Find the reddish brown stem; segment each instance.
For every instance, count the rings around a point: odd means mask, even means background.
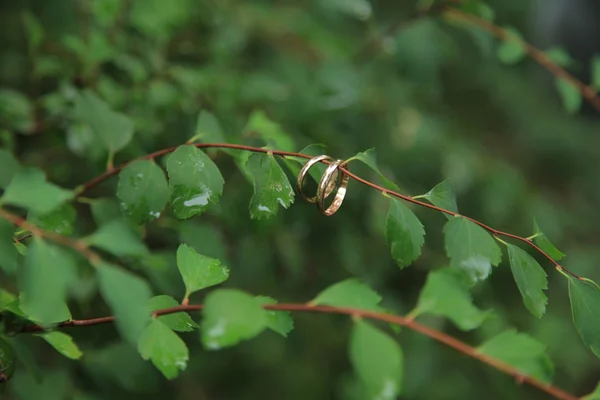
[[[440,212],[454,216],[460,216],[457,213],[436,206],[390,190],[366,180],[352,173],[346,168],[340,168],[342,171],[353,179],[365,185],[387,194],[423,207],[429,208]],[[564,271],[577,279],[581,279],[579,276],[561,265],[545,252],[530,239],[495,229],[483,223],[469,217],[460,215],[462,217],[480,226],[491,233],[495,236],[502,236],[518,240],[527,244],[535,249],[546,258],[558,269]],[[243,145],[223,143],[202,143],[193,145],[198,148],[225,148],[265,153],[270,153],[284,157],[295,157],[307,159],[311,159],[313,157],[305,154],[284,151],[280,151]],[[108,170],[101,175],[80,186],[78,193],[81,194],[111,177],[116,175],[132,161],[126,163]],[[166,148],[141,157],[138,159],[154,159],[175,151],[177,147]],[[322,162],[328,164],[327,160]]]
[[[577,397],[557,387],[539,380],[531,376],[525,375],[511,365],[482,353],[475,348],[444,333],[416,322],[413,319],[401,316],[351,308],[344,308],[320,305],[314,306],[307,304],[293,304],[272,304],[262,306],[266,309],[272,310],[302,312],[310,312],[332,314],[341,314],[381,321],[405,327],[453,348],[469,357],[476,359],[506,374],[514,377],[517,382],[524,382],[544,392],[557,399],[564,400],[577,400]],[[90,326],[111,323],[116,319],[113,315],[107,317],[84,320],[73,320],[58,324],[58,328]],[[182,312],[203,310],[204,305],[181,305],[156,311],[152,315],[158,316]],[[27,327],[23,332],[41,332],[45,329],[35,325]]]
[[[444,15],[450,19],[475,26],[490,33],[494,36],[501,40],[505,40],[510,37],[511,40],[518,40],[526,51],[527,56],[536,62],[556,77],[567,81],[577,88],[580,93],[596,110],[600,112],[600,100],[595,90],[573,76],[553,61],[541,50],[522,39],[512,35],[502,28],[488,21],[471,14],[469,14],[454,8],[446,6]]]

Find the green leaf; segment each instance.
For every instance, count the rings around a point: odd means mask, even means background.
[[[16,359],[14,351],[10,343],[9,343],[0,336],[0,379],[0,384],[11,378],[14,373],[16,366]]]
[[[8,306],[16,300],[16,296],[11,293],[1,288],[0,289],[0,312],[6,310]]]
[[[429,273],[425,285],[421,291],[416,309],[413,314],[418,315],[423,313],[448,317],[456,326],[462,330],[471,330],[480,326],[490,313],[479,309],[473,304],[467,282],[460,276],[462,272],[454,270],[450,268],[445,268]]]
[[[214,350],[235,345],[241,341],[251,339],[263,331],[269,324],[269,317],[259,301],[250,295],[237,290],[227,289],[221,289],[210,293],[206,298],[201,327],[202,343],[208,349]]]
[[[497,48],[497,55],[500,61],[505,64],[515,64],[522,60],[526,55],[526,50],[520,33],[513,28],[505,27],[506,36]]]
[[[12,224],[6,220],[0,219],[0,268],[9,275],[17,271],[17,265],[18,251],[14,244],[13,240],[14,228]]]
[[[538,225],[537,221],[534,218],[534,231],[535,231],[533,240],[535,244],[539,247],[545,252],[553,259],[556,261],[560,261],[566,255],[559,250],[554,246],[554,245],[541,230]]]
[[[126,224],[118,220],[114,220],[101,226],[94,234],[87,238],[87,242],[91,245],[106,251],[120,257],[128,257],[126,256],[139,257],[146,256],[150,254],[147,248],[137,234],[132,231]]]
[[[80,358],[83,354],[74,341],[73,341],[72,337],[62,332],[55,331],[36,335],[41,337],[53,347],[60,353],[66,357],[70,358],[75,360]]]
[[[28,216],[28,221],[40,228],[44,230],[54,232],[63,235],[70,235],[73,231],[73,225],[76,218],[76,209],[70,204],[66,203],[54,209],[48,213],[41,215],[33,214]]]
[[[471,1],[460,2],[460,9],[463,11],[477,16],[488,21],[493,21],[495,14],[494,10],[488,5],[477,0]]]
[[[365,386],[368,399],[379,400],[394,400],[401,393],[403,384],[403,353],[398,343],[385,333],[365,321],[360,320],[354,326],[350,340],[349,356],[355,372]]]
[[[591,78],[591,85],[594,89],[599,90],[600,90],[600,56],[595,55],[592,59],[591,72],[592,77]]]
[[[173,379],[178,376],[180,370],[185,371],[189,358],[188,349],[184,341],[166,325],[158,319],[153,319],[151,323],[145,328],[138,341],[138,350],[143,358],[146,360],[150,359],[155,366],[168,379]]]
[[[205,110],[202,110],[199,115],[197,121],[195,135],[197,137],[203,142],[208,143],[227,143],[220,124],[216,117],[211,113]],[[227,151],[228,149],[223,150]]]
[[[148,222],[159,217],[169,198],[169,188],[164,173],[159,166],[152,161],[148,160],[139,160],[131,163],[120,172],[117,191],[117,196],[121,201],[121,210],[134,221],[138,223],[143,223]]]
[[[0,170],[0,189],[5,189],[9,185],[12,180],[14,175],[19,171],[21,167],[18,162],[11,153],[4,149],[0,149],[0,164],[2,167]]]
[[[485,354],[493,358],[504,362],[514,367],[523,375],[533,377],[549,383],[551,382],[554,372],[554,368],[551,360],[546,353],[546,346],[532,337],[522,333],[518,333],[514,330],[508,330],[490,339],[477,348],[478,352]]]
[[[28,97],[22,93],[17,91],[6,89],[0,89],[0,121],[4,127],[24,133],[30,133],[33,129],[35,124],[34,117],[34,108],[32,103]]]
[[[552,60],[556,64],[564,68],[571,66],[575,63],[575,61],[564,48],[557,47],[545,51],[546,56]]]
[[[600,400],[600,382],[599,382],[594,391],[588,395],[584,396],[581,400]]]
[[[577,112],[581,107],[583,100],[582,95],[579,90],[575,84],[563,78],[557,77],[555,80],[555,84],[560,97],[562,102],[565,109],[568,113],[573,114]]]
[[[181,332],[189,332],[199,327],[185,311],[161,316],[160,315],[157,319],[173,330]],[[150,312],[175,307],[180,305],[171,296],[163,295],[159,295],[150,299],[148,304]]]
[[[60,322],[70,319],[70,315],[66,306],[67,294],[69,286],[76,278],[76,265],[71,255],[61,248],[47,243],[39,238],[35,238],[29,248],[25,260],[20,281],[20,308],[27,314],[30,319],[46,324]]]
[[[26,31],[30,49],[37,49],[42,42],[44,35],[44,31],[42,26],[38,18],[29,12],[24,12],[23,16],[23,20]]]
[[[401,268],[409,265],[420,256],[425,234],[423,226],[413,212],[399,199],[392,198],[386,224],[386,237],[392,256],[396,262]]]
[[[290,331],[292,331],[294,327],[294,323],[292,318],[290,312],[285,311],[265,310],[267,315],[267,327],[277,333],[286,338]],[[262,305],[273,304],[277,304],[276,300],[266,296],[257,296],[255,299]]]
[[[80,120],[88,124],[91,128],[96,138],[100,140],[109,153],[114,153],[125,147],[132,139],[134,132],[134,126],[133,121],[123,114],[114,111],[100,98],[95,94],[88,90],[83,90],[75,101],[75,106],[76,112]]]
[[[170,196],[171,206],[176,217],[180,219],[186,219],[202,213],[207,209],[210,203],[216,204],[223,191],[224,180],[218,168],[210,158],[202,151],[191,145],[180,146],[168,159],[167,166],[170,187],[172,191]]]
[[[573,320],[576,327],[585,345],[588,346],[595,355],[600,358],[600,324],[598,318],[600,314],[600,287],[594,282],[585,278],[579,279],[565,274],[569,282],[569,294],[571,305]]]
[[[185,298],[187,298],[193,293],[202,289],[219,284],[227,280],[229,276],[229,270],[227,267],[220,265],[220,260],[207,257],[197,253],[194,249],[185,244],[181,244],[178,248],[177,253],[177,265],[184,282],[186,290]]]
[[[269,218],[276,215],[280,205],[287,209],[294,202],[294,192],[287,177],[277,162],[272,154],[254,153],[248,159],[246,166],[247,171],[250,173],[254,182],[254,193],[250,205],[250,210],[251,218],[256,219],[262,219]]]
[[[535,259],[524,250],[514,245],[507,244],[508,254],[512,272],[526,307],[536,318],[541,318],[545,312],[546,306],[548,300],[543,291],[547,289],[547,274]]]
[[[377,173],[384,183],[384,187],[391,190],[399,191],[400,189],[395,183],[384,176],[380,171],[377,164],[375,149],[372,148],[364,152],[360,152],[356,155],[346,161],[348,163],[353,160],[358,160],[362,162],[368,166]]]
[[[295,146],[292,139],[280,126],[280,125],[270,120],[266,114],[262,111],[258,110],[252,113],[246,126],[244,129],[244,134],[248,136],[255,136],[257,135],[265,141],[268,146],[273,146],[274,149],[288,151],[294,151]]]
[[[25,208],[34,213],[39,214],[46,214],[52,211],[58,207],[63,203],[73,198],[73,192],[61,188],[53,184],[47,182],[43,172],[34,168],[23,168],[15,174],[11,182],[8,186],[3,196],[0,200],[2,203],[9,204]]]
[[[501,250],[489,233],[481,227],[469,220],[465,218],[457,216],[449,220],[444,227],[443,231],[445,236],[445,248],[447,253],[451,260],[451,265],[465,271],[474,282],[486,279],[489,275],[491,271],[491,265],[497,266],[501,260]]]
[[[122,219],[122,213],[120,209],[119,202],[114,198],[99,198],[94,200],[91,204],[91,210],[94,221],[97,226],[101,226],[110,222],[115,219]]]
[[[379,304],[383,298],[369,287],[356,279],[351,278],[335,284],[322,291],[317,297],[309,303],[313,305],[328,305],[337,307],[341,307],[370,310],[378,311],[382,310]]]
[[[453,212],[458,213],[458,209],[456,201],[456,197],[449,182],[445,180],[430,190],[429,192],[422,196],[430,202],[437,207],[448,210]],[[449,219],[454,218],[448,214],[443,214]],[[421,197],[420,195],[415,197]]]
[[[107,263],[103,263],[97,266],[97,272],[100,285],[100,289],[103,297],[112,310],[116,317],[116,325],[122,337],[132,344],[136,344],[140,335],[150,320],[150,315],[148,311],[148,303],[151,297],[151,291],[147,283],[143,280],[127,271]]]

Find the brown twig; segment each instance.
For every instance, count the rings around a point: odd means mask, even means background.
[[[25,219],[0,208],[0,218],[4,219],[19,227],[31,232],[32,236],[44,237],[52,241],[75,250],[80,253],[89,260],[92,264],[96,264],[101,258],[89,248],[86,242],[82,240],[75,239],[55,233],[43,230],[25,220]]]
[[[596,91],[592,88],[573,76],[553,61],[541,50],[524,40],[511,34],[504,29],[484,19],[449,6],[445,6],[445,10],[442,14],[450,19],[471,25],[488,32],[494,36],[501,40],[517,40],[523,47],[528,57],[533,60],[556,77],[563,79],[575,86],[580,93],[596,110],[600,112],[600,99],[597,95]]]
[[[523,242],[532,247],[550,261],[559,271],[563,271],[578,279],[581,279],[578,275],[562,266],[538,246],[530,239],[495,229],[487,225],[472,218],[461,215],[456,213],[416,199],[385,188],[360,177],[352,173],[346,168],[339,168],[346,174],[355,180],[388,195],[393,196],[420,206],[432,209],[453,216],[460,216],[478,225],[494,235],[506,237]],[[307,159],[311,159],[313,157],[305,154],[261,148],[243,145],[223,143],[201,143],[193,145],[198,148],[226,148],[256,152],[269,153],[284,157],[295,157]],[[80,186],[77,190],[79,195],[89,190],[93,187],[116,175],[131,162],[136,161],[134,160],[108,170],[101,175]],[[166,148],[141,157],[138,159],[153,159],[175,151],[177,147]],[[327,164],[327,161],[321,161]]]
[[[541,381],[534,377],[526,375],[514,367],[502,361],[482,353],[475,348],[444,333],[416,322],[411,318],[390,314],[351,308],[344,308],[321,305],[297,304],[285,304],[275,304],[263,305],[265,309],[272,310],[302,312],[310,312],[332,314],[341,314],[381,321],[405,327],[453,348],[469,357],[476,359],[502,372],[515,378],[516,382],[524,382],[560,400],[577,400],[577,397],[555,386]],[[90,326],[111,323],[115,320],[114,315],[100,318],[84,320],[72,320],[59,324],[56,328],[79,327]],[[181,312],[198,311],[203,309],[204,305],[181,305],[160,310],[153,312],[153,317]],[[33,325],[26,328],[23,332],[31,333],[45,331],[41,326]]]

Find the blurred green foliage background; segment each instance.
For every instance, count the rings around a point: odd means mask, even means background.
[[[418,3],[357,0],[303,1],[165,0],[33,0],[0,2],[0,145],[15,153],[22,163],[43,168],[52,182],[72,188],[100,174],[106,167],[105,155],[72,110],[74,91],[83,87],[94,90],[114,109],[124,113],[135,121],[135,138],[115,159],[116,164],[165,147],[181,144],[193,136],[199,110],[206,109],[217,115],[229,142],[264,145],[246,126],[250,113],[261,109],[293,138],[295,151],[311,143],[323,143],[332,157],[346,158],[374,146],[382,171],[409,195],[422,194],[446,178],[457,192],[460,212],[497,228],[525,236],[532,234],[534,216],[547,235],[568,255],[563,264],[579,274],[599,281],[598,223],[600,139],[597,116],[586,108],[577,116],[564,111],[547,72],[528,59],[514,66],[504,66],[496,59],[496,40],[484,32],[431,15],[412,19]],[[181,297],[182,287],[175,265],[175,248],[183,241],[204,254],[219,258],[232,269],[227,285],[288,302],[307,302],[326,286],[351,276],[359,277],[384,296],[384,305],[402,314],[412,310],[428,271],[447,265],[442,240],[443,215],[424,209],[414,209],[428,233],[422,257],[410,267],[400,271],[389,255],[384,231],[387,199],[353,181],[341,211],[327,219],[298,197],[293,207],[269,221],[250,221],[248,210],[252,187],[226,153],[210,151],[226,180],[224,198],[209,213],[178,224],[168,213],[144,229],[153,257],[132,267],[152,280],[156,292]],[[296,314],[294,331],[287,340],[269,332],[231,349],[214,352],[203,351],[195,334],[182,335],[192,351],[188,370],[170,383],[119,339],[113,325],[69,330],[85,354],[80,362],[68,360],[34,337],[19,337],[46,379],[40,384],[21,366],[11,382],[0,389],[0,398],[41,399],[356,399],[346,346],[350,321],[338,316]],[[512,326],[546,343],[555,367],[555,384],[578,395],[590,392],[600,377],[600,362],[583,346],[572,323],[565,279],[540,258],[549,275],[548,313],[537,321],[525,309],[505,259],[488,280],[473,289],[475,303],[495,315],[476,331],[463,333],[441,318],[421,318],[424,322],[474,345]],[[398,337],[406,355],[404,399],[546,399],[545,395],[413,332],[403,330]],[[527,38],[532,29],[530,1],[488,1],[498,25],[513,25]],[[74,318],[108,315],[108,308],[97,298],[94,282],[83,276],[75,293]],[[93,232],[95,217],[87,204],[79,204],[74,236]],[[115,178],[88,193],[89,198],[115,197]],[[351,165],[362,176],[378,181],[369,169]],[[202,302],[202,295],[194,295],[192,302]],[[106,212],[116,205],[107,200]]]

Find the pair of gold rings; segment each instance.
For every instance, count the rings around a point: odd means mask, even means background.
[[[324,216],[330,216],[337,212],[341,206],[346,193],[349,180],[349,176],[338,169],[346,164],[344,160],[334,160],[330,157],[326,155],[319,155],[309,160],[302,168],[297,178],[297,188],[299,192],[305,200],[311,203],[316,203],[319,210]],[[322,161],[330,161],[329,165],[325,171],[318,184],[317,189],[316,196],[312,197],[308,197],[305,193],[303,187],[305,178],[311,167]],[[325,200],[333,191],[338,184],[339,180],[339,186],[333,201],[329,207],[325,208]]]

